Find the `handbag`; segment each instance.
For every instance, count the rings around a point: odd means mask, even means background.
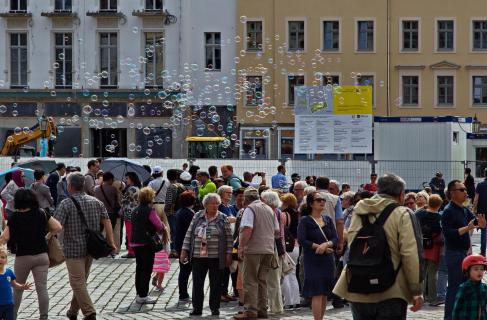
[[[113,249],[109,246],[106,239],[100,231],[90,229],[88,225],[85,217],[77,200],[72,196],[70,198],[73,202],[77,210],[77,212],[80,218],[82,223],[85,227],[86,236],[87,244],[87,253],[95,259],[100,259],[98,258],[107,257],[111,253]]]
[[[49,262],[49,268],[51,268],[57,266],[61,264],[65,261],[65,257],[60,243],[56,236],[52,236],[47,242]],[[44,213],[46,220],[46,231],[49,232],[48,227],[48,217],[46,212],[42,209],[39,210]]]
[[[66,260],[59,241],[55,236],[52,236],[48,241],[48,250],[49,264],[49,268],[51,268],[57,266],[61,264]]]
[[[285,253],[282,257],[282,274],[285,275],[286,275],[294,271],[296,266],[295,262],[293,260],[288,253]]]
[[[164,245],[162,241],[162,239],[157,233],[151,234],[153,235],[147,234],[147,235],[149,239],[149,244],[152,249],[154,252],[158,252],[164,249]]]

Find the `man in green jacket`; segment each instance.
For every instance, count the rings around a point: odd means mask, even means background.
[[[202,200],[207,193],[212,193],[216,192],[216,186],[210,179],[209,173],[204,171],[198,171],[196,175],[196,179],[197,179],[199,183],[198,192],[199,199]]]
[[[400,205],[392,211],[383,226],[391,253],[391,260],[394,267],[398,272],[393,285],[389,288],[382,292],[365,294],[348,292],[347,266],[344,268],[333,292],[352,303],[352,312],[354,320],[387,318],[394,319],[406,319],[408,302],[413,304],[412,311],[418,311],[423,305],[422,288],[423,275],[421,270],[422,240],[420,229],[414,215],[407,208],[402,206],[405,195],[405,183],[403,179],[393,174],[386,174],[378,180],[378,191],[374,197],[360,201],[354,208],[349,229],[347,235],[347,241],[350,247],[362,226],[362,216],[367,215],[372,224],[385,208],[390,204],[395,202]]]

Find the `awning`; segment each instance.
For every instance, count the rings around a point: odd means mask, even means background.
[[[221,142],[225,140],[225,138],[223,137],[196,137],[192,136],[194,137],[187,137],[186,140],[188,142]]]

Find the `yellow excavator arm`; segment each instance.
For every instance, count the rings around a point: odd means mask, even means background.
[[[58,131],[53,118],[49,116],[47,119],[42,117],[38,124],[31,128],[27,133],[22,131],[18,134],[14,134],[7,137],[2,149],[0,155],[5,156],[9,155],[13,153],[23,145],[31,141],[34,141],[43,138],[57,137]],[[46,121],[45,126],[42,122]]]

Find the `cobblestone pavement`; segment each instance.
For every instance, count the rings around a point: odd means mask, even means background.
[[[171,269],[164,279],[165,291],[161,293],[151,290],[150,296],[157,299],[157,303],[152,306],[141,306],[135,303],[134,275],[135,271],[135,259],[114,259],[106,258],[94,262],[89,279],[89,291],[98,313],[98,319],[182,319],[189,318],[190,305],[178,305],[178,292],[177,287],[178,265],[176,260],[172,261]],[[65,264],[49,270],[48,287],[50,298],[50,319],[64,319],[72,296]],[[25,291],[18,319],[38,319],[37,297],[35,291]],[[443,319],[443,307],[433,307],[425,306],[420,312],[408,312],[408,319]],[[312,319],[311,310],[303,307],[300,311],[286,312],[281,315],[273,315],[271,319]],[[324,319],[352,319],[350,308],[334,309],[330,305]],[[222,303],[220,319],[230,319],[239,309],[236,302]],[[215,319],[219,317],[212,317],[206,301],[203,316],[203,318]],[[473,243],[479,243],[479,233],[475,233],[473,239]],[[13,257],[10,257],[9,265],[13,265]],[[474,251],[479,251],[479,247],[474,245]],[[208,296],[208,286],[206,292]]]

